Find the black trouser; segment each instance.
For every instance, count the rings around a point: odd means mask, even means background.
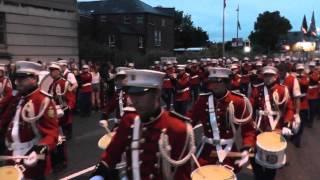
[[[278,170],[275,169],[271,169],[263,167],[260,165],[256,163],[254,158],[250,158],[250,160],[253,170],[255,180],[274,180],[276,175],[276,171]]]
[[[91,112],[91,92],[80,92],[79,95],[79,106],[80,114],[84,116],[89,116]]]
[[[164,88],[162,92],[162,98],[164,101],[166,105],[166,109],[169,110],[170,110],[171,106],[172,99],[174,91],[173,93],[173,89]]]
[[[195,102],[198,96],[199,92],[199,86],[201,85],[193,85],[195,86],[191,86],[191,92],[192,98],[192,102]]]
[[[187,110],[188,104],[189,101],[176,101],[174,107],[175,111],[182,115],[185,115]]]
[[[316,111],[319,111],[319,105],[318,101],[319,103],[318,99],[311,99],[313,100],[309,100],[310,113],[310,117],[307,122],[306,124],[308,127],[312,127],[313,125],[313,123],[319,112]]]
[[[304,129],[305,123],[308,121],[309,117],[309,113],[308,109],[304,110],[300,110],[300,113],[301,123],[300,127],[298,131],[292,138],[293,142],[297,145],[300,145],[301,141],[301,139]]]

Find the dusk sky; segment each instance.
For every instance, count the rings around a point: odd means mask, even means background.
[[[226,15],[226,39],[229,40],[236,35],[236,10],[239,3],[240,9],[240,21],[242,30],[240,31],[239,36],[246,39],[254,27],[254,23],[259,13],[266,11],[273,11],[277,10],[281,12],[281,15],[289,19],[293,27],[292,31],[300,30],[304,14],[306,15],[309,27],[313,9],[315,12],[316,23],[317,27],[320,27],[320,12],[318,9],[320,6],[319,0],[227,0]],[[186,13],[190,14],[195,25],[201,27],[208,32],[211,41],[222,41],[222,12],[223,0],[141,0],[144,2],[152,6],[174,7],[178,10],[182,10]],[[89,0],[79,0],[82,1],[91,1]]]

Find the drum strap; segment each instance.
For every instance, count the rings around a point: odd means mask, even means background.
[[[122,117],[124,113],[123,106],[124,105],[123,102],[123,92],[124,91],[120,90],[119,95],[119,105],[120,117]]]
[[[215,145],[217,151],[219,162],[222,163],[226,157],[229,152],[231,151],[234,140],[235,139],[233,139],[226,141],[221,141],[220,136],[219,128],[218,127],[217,122],[214,105],[214,100],[213,95],[210,95],[208,99],[209,110],[210,122],[213,132],[213,141],[219,143],[216,143],[216,147]],[[224,145],[226,145],[225,149],[221,147]],[[234,132],[234,129],[233,130]],[[235,137],[235,134],[234,135]]]
[[[268,90],[266,86],[264,86],[264,91],[265,103],[266,109],[268,113],[267,113],[268,118],[272,131],[275,129],[277,125],[279,120],[277,118],[276,121],[273,117],[272,112],[273,112],[271,106],[270,100],[270,96],[268,92]],[[261,122],[261,118],[260,118],[259,117],[258,127],[259,127]],[[261,117],[261,114],[260,116]]]
[[[139,116],[136,116],[134,120],[134,125],[133,134],[132,138],[133,137],[131,145],[132,151],[131,150],[132,158],[132,165],[133,179],[138,180],[140,180],[141,179],[140,174],[139,154],[139,148],[140,130],[141,122]]]

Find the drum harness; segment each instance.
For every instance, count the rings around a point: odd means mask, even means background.
[[[197,157],[199,157],[206,143],[213,145],[216,147],[219,163],[222,164],[222,163],[227,156],[228,154],[231,150],[234,142],[236,138],[236,135],[237,131],[234,124],[242,124],[247,122],[251,119],[252,113],[252,107],[248,99],[244,97],[244,104],[245,102],[244,110],[241,117],[243,117],[246,109],[248,109],[249,114],[247,117],[240,119],[235,117],[234,112],[234,106],[233,101],[230,102],[228,108],[229,117],[231,120],[229,122],[231,126],[233,133],[233,138],[227,139],[221,139],[220,136],[220,132],[218,127],[217,122],[214,104],[214,99],[213,95],[210,95],[208,99],[210,123],[213,131],[213,138],[209,138],[205,136],[203,136],[202,142],[199,150],[197,154]],[[226,145],[226,147],[222,148],[223,145]]]

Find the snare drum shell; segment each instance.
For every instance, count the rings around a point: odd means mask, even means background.
[[[225,166],[221,166],[219,167],[224,168],[231,172],[233,177],[227,177],[228,179],[229,180],[237,180],[237,177],[233,171],[228,168],[224,167]],[[191,179],[194,180],[199,180],[195,178],[194,179],[194,174],[198,172],[196,171],[199,169],[195,169],[191,174]],[[220,166],[218,165],[205,165],[207,166],[202,166],[201,169],[202,167],[211,168],[209,167],[216,168]],[[215,180],[219,180],[221,179],[217,179]],[[206,180],[208,178],[204,179]],[[232,178],[233,179],[229,179],[231,178]],[[223,180],[222,178],[221,180]]]
[[[257,147],[257,152],[255,158],[256,162],[262,166],[271,169],[277,169],[283,167],[286,159],[285,150],[280,151],[276,152],[269,151],[258,146]]]
[[[16,180],[23,180],[23,174],[19,167],[13,166],[2,166],[4,167],[0,167],[0,169],[6,170],[4,169],[8,168],[12,169],[13,168],[17,170],[15,172],[19,173],[18,174],[18,179]],[[8,177],[3,177],[1,176],[0,178],[6,180],[4,179],[8,179]]]

